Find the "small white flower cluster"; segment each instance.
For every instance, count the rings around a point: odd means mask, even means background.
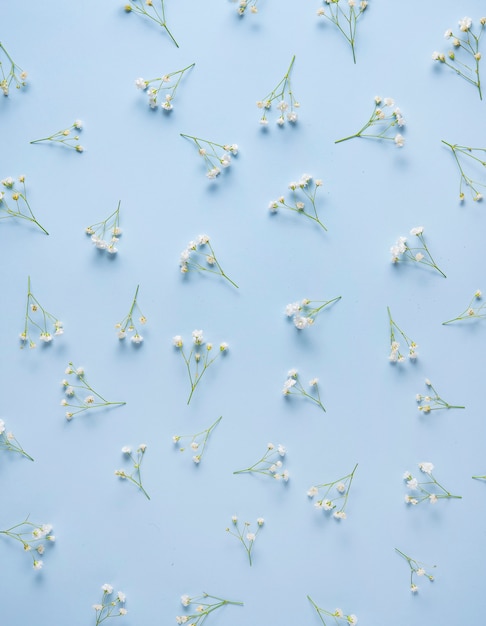
[[[424,226],[415,227],[410,230],[410,235],[417,237],[421,245],[419,246],[410,246],[407,242],[407,237],[400,236],[394,245],[390,249],[392,263],[397,264],[401,260],[419,263],[435,269],[444,277],[447,277],[437,265],[432,256],[426,244],[423,236]]]
[[[156,109],[158,105],[158,99],[161,91],[167,91],[160,105],[162,110],[168,112],[172,110],[176,91],[185,72],[194,67],[195,63],[184,68],[167,74],[160,77],[148,80],[140,77],[135,80],[135,85],[138,90],[145,91],[148,97],[148,103],[151,109]],[[172,79],[177,76],[178,77],[176,81],[172,83]]]
[[[281,128],[287,121],[292,124],[296,124],[298,117],[296,109],[300,108],[300,104],[295,98],[292,90],[290,77],[292,68],[295,60],[295,54],[287,71],[283,78],[273,90],[263,98],[256,103],[257,107],[263,111],[260,121],[260,125],[266,128],[268,124],[267,112],[275,101],[279,101],[276,106],[279,112],[276,122]]]
[[[51,343],[54,337],[62,335],[64,331],[62,322],[56,317],[44,309],[31,290],[31,281],[29,275],[28,279],[27,300],[24,329],[19,335],[22,347],[28,342],[30,349],[36,348],[36,344],[34,340],[31,336],[31,328],[39,333],[39,339],[42,343],[47,344]],[[47,326],[52,324],[52,329]],[[34,314],[39,313],[39,315]]]
[[[196,606],[194,614],[187,614],[176,616],[176,624],[185,624],[190,622],[189,626],[196,626],[202,623],[210,613],[226,605],[242,605],[242,602],[228,600],[205,593],[199,596],[192,597],[187,594],[182,595],[180,601],[183,607],[187,608],[191,605]]]
[[[426,378],[425,383],[430,390],[427,395],[417,394],[416,396],[416,400],[419,405],[418,410],[426,414],[432,411],[442,409],[464,409],[465,406],[451,405],[441,398],[433,386],[430,380]],[[433,392],[434,396],[429,392]]]
[[[10,85],[14,82],[15,88],[20,89],[26,86],[27,72],[17,65],[0,41],[0,70],[2,77],[0,81],[0,89],[4,96],[8,96],[10,91]],[[7,74],[3,68],[3,63],[6,63],[9,67]],[[4,62],[1,60],[4,56],[5,58]]]
[[[0,181],[0,184],[9,191],[10,197],[7,203],[7,193],[0,190],[0,211],[5,214],[0,219],[11,218],[17,218],[31,222],[37,226],[47,235],[49,234],[45,228],[37,221],[28,201],[25,183],[26,176],[21,174],[16,182],[11,175]],[[22,186],[20,190],[17,187],[17,182]],[[12,201],[11,205],[8,203]]]
[[[174,435],[172,438],[173,443],[178,446],[182,439],[190,438],[190,447],[192,451],[196,453],[192,458],[193,462],[197,465],[200,463],[206,448],[209,437],[214,428],[218,425],[222,418],[221,415],[209,428],[191,435]],[[186,449],[183,447],[178,448],[182,452]]]
[[[368,0],[362,0],[358,2],[356,0],[347,0],[348,13],[342,7],[347,3],[343,0],[340,4],[340,0],[324,0],[329,10],[329,16],[323,7],[318,9],[317,14],[320,17],[324,17],[336,25],[339,30],[351,46],[354,61],[356,64],[355,43],[357,21],[368,6]],[[343,21],[347,24],[343,27]]]
[[[182,252],[180,256],[180,269],[181,273],[186,274],[191,270],[207,272],[221,276],[227,280],[236,287],[239,287],[224,272],[217,259],[208,235],[204,234],[199,234],[196,239],[190,241],[187,246]],[[202,257],[204,260],[204,266],[198,259]]]
[[[110,255],[114,255],[119,251],[115,244],[119,241],[122,231],[119,225],[119,214],[121,202],[120,200],[115,211],[104,220],[86,227],[85,232],[90,237],[92,242],[97,249],[108,252]]]
[[[392,317],[389,306],[387,309],[390,327],[390,353],[388,359],[391,363],[401,363],[406,360],[404,355],[400,351],[400,343],[396,339],[396,332],[399,333],[405,342],[408,348],[408,357],[411,361],[415,361],[418,357],[417,349],[418,347],[417,343],[405,334],[403,330],[398,326]]]
[[[249,8],[250,13],[255,14],[258,12],[257,4],[258,0],[236,0],[238,3],[237,11],[238,15],[243,16]]]
[[[37,557],[43,555],[47,544],[55,542],[55,537],[52,533],[52,524],[36,524],[31,522],[27,519],[22,522],[4,530],[0,530],[0,534],[8,537],[21,543],[25,552],[30,552],[33,560],[33,568],[39,571],[43,566],[43,561]]]
[[[133,12],[149,19],[164,29],[178,49],[180,47],[168,27],[165,15],[165,11],[164,0],[137,0],[126,0],[126,3],[124,7],[125,12],[129,13]],[[153,4],[157,2],[160,6],[157,9]]]
[[[0,418],[0,449],[4,449],[21,454],[30,460],[33,461],[32,457],[26,453],[15,437],[11,431],[7,431],[6,428],[5,421]]]
[[[328,301],[313,301],[306,298],[302,300],[287,304],[285,310],[286,317],[291,317],[296,328],[301,330],[314,324],[315,318],[324,307],[341,299],[341,296]],[[318,306],[311,306],[313,305],[320,305]]]
[[[77,152],[80,153],[84,152],[84,147],[79,144],[79,136],[76,132],[82,130],[83,124],[81,120],[75,120],[73,124],[68,128],[61,129],[50,136],[35,140],[34,140],[29,143],[33,144],[47,142],[51,142],[65,146],[73,149]]]
[[[92,606],[96,614],[96,619],[95,626],[98,626],[107,619],[121,616],[125,616],[128,612],[124,605],[126,601],[126,594],[121,591],[117,591],[115,598],[111,598],[114,590],[112,584],[104,583],[101,588],[103,593],[102,598],[100,603],[94,604]]]
[[[452,41],[453,49],[449,50],[447,54],[435,50],[432,54],[432,59],[449,67],[469,83],[477,87],[480,99],[482,99],[482,92],[480,76],[480,62],[482,55],[479,49],[479,45],[483,30],[486,24],[486,17],[480,17],[479,22],[480,31],[477,36],[472,30],[473,21],[470,17],[466,16],[458,21],[460,34],[455,35],[452,29],[447,29],[444,34],[445,39]],[[456,53],[462,50],[465,55],[469,55],[473,62],[473,66],[471,67],[462,61],[456,60]]]
[[[283,463],[282,458],[285,457],[287,450],[281,443],[276,446],[272,443],[268,443],[264,455],[256,462],[252,465],[244,469],[233,472],[235,474],[252,473],[270,476],[271,477],[278,481],[288,482],[290,475],[289,471],[287,469],[283,469]]]
[[[232,158],[238,154],[239,148],[237,144],[221,144],[185,134],[181,133],[181,136],[192,140],[198,149],[198,154],[203,157],[207,170],[206,175],[209,179],[213,180],[219,176],[221,172],[221,167],[224,169],[229,168],[232,162]]]
[[[133,333],[131,336],[131,342],[136,345],[140,345],[143,341],[143,337],[138,330],[134,318],[137,313],[138,317],[139,324],[145,325],[147,321],[140,308],[138,305],[137,299],[139,290],[139,285],[137,285],[136,291],[129,311],[122,321],[117,323],[116,326],[118,339],[122,340],[126,338],[128,334]]]
[[[414,575],[419,577],[423,577],[428,578],[430,582],[434,581],[434,576],[427,573],[424,567],[424,564],[410,557],[401,551],[397,548],[395,548],[396,552],[402,556],[407,562],[410,568],[410,591],[413,593],[417,593],[419,589],[417,585],[414,581]],[[432,567],[436,567],[435,565]]]
[[[321,401],[318,385],[319,380],[318,378],[314,378],[309,381],[309,385],[316,395],[307,392],[298,378],[298,371],[294,368],[288,372],[282,391],[284,396],[296,395],[300,395],[308,399],[317,405],[325,412],[326,410]]]
[[[343,520],[347,518],[345,510],[352,481],[357,467],[357,463],[351,473],[334,481],[328,483],[311,486],[307,492],[307,496],[311,499],[319,495],[319,491],[323,490],[323,496],[315,502],[314,506],[319,510],[328,511],[333,511],[333,517],[339,520]],[[337,503],[342,501],[339,508]]]
[[[460,172],[459,201],[463,202],[465,198],[465,194],[463,190],[464,186],[469,188],[473,201],[478,202],[482,201],[483,195],[477,187],[486,188],[486,184],[475,180],[465,172],[466,163],[474,167],[481,166],[486,168],[486,148],[473,148],[473,147],[449,143],[445,140],[441,140],[444,145],[448,146],[453,154],[455,162]]]
[[[306,596],[309,600],[318,613],[320,619],[324,626],[327,625],[323,618],[323,616],[333,617],[335,624],[344,623],[348,626],[355,626],[358,622],[358,617],[354,614],[350,614],[346,615],[341,608],[337,608],[332,612],[321,608],[314,602],[310,596]],[[338,1],[340,0],[333,0]]]
[[[147,444],[141,443],[136,450],[137,457],[135,459],[130,446],[124,446],[121,451],[123,455],[132,461],[134,469],[133,473],[129,474],[124,469],[119,469],[115,470],[114,475],[122,479],[130,481],[138,487],[149,501],[150,497],[142,485],[141,470],[141,465],[147,448]]]
[[[317,191],[323,184],[321,179],[313,179],[312,175],[304,173],[298,181],[291,181],[287,187],[291,190],[293,203],[288,203],[283,195],[276,200],[272,200],[268,206],[271,213],[277,213],[279,208],[284,208],[304,216],[313,221],[326,231],[327,229],[324,224],[320,221],[317,211],[316,204],[316,197]],[[310,200],[311,207],[311,211],[306,211],[306,204],[305,199]]]
[[[405,124],[405,120],[400,109],[396,107],[393,99],[389,97],[383,98],[377,95],[374,99],[374,109],[369,119],[365,124],[358,132],[354,134],[335,141],[335,143],[340,143],[351,139],[360,137],[364,138],[383,139],[393,141],[397,147],[402,148],[406,140],[401,134],[394,131],[395,127],[402,128]],[[376,127],[376,131],[368,133],[367,130]]]
[[[486,312],[483,311],[486,307],[486,303],[482,303],[475,307],[476,302],[482,299],[482,292],[478,289],[474,294],[470,302],[464,311],[456,317],[442,323],[445,325],[458,321],[469,319],[482,319],[486,317]]]
[[[408,489],[413,492],[417,492],[416,495],[407,494],[405,497],[405,503],[414,506],[424,501],[434,504],[440,499],[447,499],[452,498],[461,500],[461,496],[453,495],[440,484],[437,481],[432,474],[434,466],[431,462],[422,462],[418,464],[419,470],[427,475],[427,481],[421,482],[408,471],[404,473],[403,478]]]
[[[260,517],[256,520],[257,524],[257,528],[254,532],[250,530],[251,523],[246,521],[240,529],[238,517],[234,514],[231,519],[233,526],[236,530],[235,532],[231,531],[230,528],[226,528],[227,532],[238,539],[242,544],[248,556],[250,567],[252,564],[252,552],[256,538],[260,530],[263,526],[265,522],[264,518]]]

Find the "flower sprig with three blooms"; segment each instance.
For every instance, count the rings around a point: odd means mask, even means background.
[[[35,340],[31,337],[32,328],[39,332],[39,339],[43,344],[48,344],[52,341],[54,337],[62,335],[64,331],[62,322],[55,316],[44,309],[31,290],[31,280],[29,275],[28,280],[26,310],[24,328],[20,334],[21,348],[23,348],[27,342],[32,350],[36,345]]]
[[[12,208],[7,201],[6,192],[0,191],[0,219],[17,218],[29,221],[37,226],[47,235],[49,234],[45,228],[37,221],[28,201],[25,184],[25,175],[20,175],[17,180],[22,186],[21,190],[17,189],[16,182],[12,177],[8,177],[0,181],[1,185],[10,192],[10,198],[15,204],[15,208]]]
[[[164,98],[160,104],[163,111],[172,111],[176,91],[185,72],[194,67],[195,63],[192,64],[180,70],[174,71],[157,78],[147,80],[140,77],[135,80],[135,84],[137,88],[147,93],[148,97],[148,102],[151,109],[157,108],[159,95],[161,91],[166,92]],[[175,83],[171,83],[171,78],[178,77]]]
[[[210,356],[213,354],[213,344],[205,341],[203,335],[203,331],[195,329],[192,333],[193,345],[187,356],[184,350],[184,346],[182,336],[178,335],[173,337],[173,344],[180,352],[186,365],[191,389],[187,402],[189,404],[194,392],[198,385],[202,377],[211,364],[217,359],[219,355],[226,353],[229,345],[225,342],[220,343],[219,349],[214,356]]]
[[[380,95],[374,98],[374,107],[371,115],[369,119],[359,131],[349,136],[336,140],[336,144],[355,138],[365,138],[382,139],[394,142],[397,147],[403,147],[405,141],[403,136],[399,133],[395,133],[396,127],[401,128],[405,125],[405,121],[399,108],[395,106],[394,99],[387,97],[383,99]],[[376,128],[373,132],[365,132],[367,131]]]
[[[358,7],[356,0],[324,0],[325,5],[329,10],[329,16],[322,6],[317,12],[317,16],[323,16],[336,25],[336,26],[351,46],[354,64],[356,63],[355,44],[357,22],[368,6],[368,0],[358,0]],[[343,9],[344,4],[348,10]]]
[[[473,201],[477,202],[482,200],[483,194],[479,191],[478,187],[486,188],[486,184],[475,180],[465,172],[463,164],[467,161],[469,165],[478,167],[486,168],[486,148],[476,148],[455,144],[451,144],[442,139],[442,143],[449,147],[453,155],[460,172],[459,198],[460,202],[464,201],[465,195],[462,186],[469,187]]]
[[[337,608],[333,611],[328,611],[318,606],[312,599],[309,595],[307,597],[315,609],[323,625],[323,626],[327,626],[324,617],[332,617],[335,624],[346,624],[349,626],[354,626],[358,621],[358,617],[354,614],[346,614],[339,608]]]
[[[62,399],[61,405],[68,408],[65,417],[69,422],[76,415],[85,411],[104,407],[125,405],[125,402],[116,402],[108,401],[91,387],[88,382],[85,375],[85,371],[83,367],[76,367],[70,361],[65,371],[65,375],[76,378],[77,384],[73,383],[66,379],[61,380],[64,391],[66,397]],[[88,394],[83,398],[79,397],[80,390]]]
[[[482,57],[479,47],[480,40],[486,23],[486,17],[481,17],[479,21],[480,30],[478,36],[472,32],[472,19],[466,16],[458,21],[458,24],[460,33],[454,34],[452,29],[447,29],[444,36],[447,40],[452,40],[452,46],[457,51],[462,50],[466,56],[469,56],[473,62],[472,67],[463,62],[456,59],[456,52],[451,50],[446,54],[434,51],[432,55],[432,59],[449,67],[469,83],[473,85],[478,89],[479,96],[482,101],[482,92],[480,76],[480,61]]]
[[[9,94],[11,84],[14,83],[16,89],[20,89],[26,86],[27,73],[21,67],[16,64],[4,46],[0,41],[0,72],[1,76],[0,83],[0,90],[2,91],[4,96],[8,96]],[[3,65],[4,61],[2,62],[1,58],[2,56],[6,57],[6,63],[8,66],[8,71],[6,72]]]
[[[269,476],[278,481],[288,482],[290,475],[287,469],[282,469],[283,463],[281,459],[285,457],[287,451],[285,447],[279,443],[277,447],[272,443],[268,443],[264,455],[256,462],[252,465],[244,469],[234,471],[233,474],[238,474],[251,473]]]
[[[167,21],[165,15],[165,11],[164,0],[158,0],[161,8],[157,9],[154,4],[157,0],[128,0],[128,2],[124,7],[125,12],[129,13],[134,12],[153,21],[164,29],[178,49],[179,45],[167,25]]]
[[[84,148],[79,142],[79,136],[76,132],[82,130],[83,125],[81,120],[76,120],[70,127],[62,129],[47,137],[31,141],[30,144],[35,144],[45,142],[51,142],[55,144],[59,144],[75,150],[76,152],[80,153],[84,152]]]
[[[192,140],[198,149],[199,155],[203,157],[207,168],[206,176],[213,181],[221,172],[221,167],[225,169],[231,166],[232,161],[232,157],[238,154],[238,144],[221,144],[186,134],[180,133],[180,136]]]
[[[325,412],[327,412],[321,401],[318,383],[319,381],[317,377],[310,380],[309,385],[315,391],[316,395],[307,392],[299,379],[297,370],[294,368],[288,371],[286,380],[283,387],[282,392],[285,397],[292,395],[299,395],[308,399],[321,408]]]
[[[30,460],[35,461],[22,447],[11,431],[7,431],[4,419],[0,419],[0,450],[4,449],[8,451],[16,452]]]
[[[311,499],[320,495],[321,489],[323,492],[322,497],[316,501],[314,506],[320,510],[329,511],[333,511],[333,517],[339,520],[346,519],[347,515],[345,510],[351,486],[358,464],[356,464],[351,473],[334,481],[328,483],[311,486],[307,492],[307,496]],[[339,494],[335,495],[334,490]],[[339,508],[337,502],[340,502]]]
[[[189,626],[197,626],[198,624],[202,624],[211,613],[227,605],[232,605],[243,606],[243,602],[237,601],[232,601],[211,595],[205,592],[201,595],[192,597],[187,594],[181,595],[181,603],[184,608],[188,608],[192,605],[196,606],[195,611],[189,614],[185,613],[180,616],[176,616],[176,624],[182,624],[189,623]]]
[[[0,535],[3,535],[21,543],[25,552],[29,552],[32,557],[34,570],[40,570],[43,566],[43,561],[37,557],[44,554],[46,545],[55,542],[55,537],[52,533],[52,524],[40,524],[32,523],[27,516],[25,520],[9,528],[0,531]]]
[[[476,307],[473,305],[482,299],[482,292],[478,289],[474,294],[470,302],[464,311],[456,317],[446,321],[441,324],[446,325],[459,321],[471,319],[482,319],[486,317],[486,303],[481,303]]]
[[[279,126],[283,126],[286,120],[294,125],[297,122],[298,116],[296,109],[300,108],[300,103],[295,99],[292,88],[291,81],[291,74],[295,59],[295,55],[293,55],[289,66],[284,76],[274,89],[269,92],[265,97],[257,101],[257,107],[264,111],[260,119],[260,123],[265,129],[268,125],[267,112],[271,108],[273,103],[278,100],[276,107],[279,111],[279,115],[276,122]]]
[[[210,237],[205,234],[201,234],[195,240],[191,240],[187,246],[182,252],[180,256],[180,265],[181,273],[185,274],[192,270],[212,273],[220,276],[224,278],[238,289],[238,285],[226,275],[217,259],[216,255],[210,241]],[[205,265],[197,260],[204,257]]]
[[[418,356],[416,342],[408,337],[405,333],[396,323],[393,318],[389,306],[387,310],[390,328],[390,353],[388,358],[391,363],[401,363],[405,361],[405,356],[400,351],[400,342],[398,342],[396,332],[399,333],[407,345],[409,353],[408,354],[408,358],[414,362]]]
[[[432,256],[425,242],[423,234],[424,230],[423,226],[411,228],[410,234],[418,239],[421,245],[411,247],[408,245],[406,237],[400,236],[396,243],[390,249],[392,264],[398,264],[400,260],[413,262],[428,266],[436,270],[446,279],[446,275],[438,266]]]
[[[136,459],[134,456],[130,446],[124,446],[121,451],[123,455],[133,463],[134,471],[130,474],[123,469],[118,469],[114,472],[116,476],[123,480],[128,480],[138,487],[149,501],[150,497],[144,487],[143,487],[141,475],[141,465],[146,451],[147,445],[145,444],[140,444],[136,451]]]
[[[191,435],[174,435],[172,438],[173,443],[178,446],[180,451],[182,452],[186,449],[178,444],[184,439],[190,439],[190,448],[195,453],[192,458],[193,462],[197,465],[200,463],[205,452],[209,437],[223,417],[221,415],[209,428]]]
[[[103,592],[101,602],[91,606],[95,611],[96,619],[95,626],[98,626],[107,619],[126,615],[127,611],[125,607],[126,598],[126,594],[119,590],[114,598],[112,598],[113,592],[113,585],[106,583],[101,586],[102,592]]]
[[[258,0],[232,0],[238,2],[237,12],[239,16],[243,16],[249,8],[250,13],[255,14],[258,12],[257,3],[258,5]]]
[[[310,174],[303,174],[298,181],[292,181],[288,186],[292,194],[292,203],[287,202],[282,194],[277,200],[271,201],[268,207],[271,213],[276,213],[281,208],[283,208],[304,216],[318,224],[323,230],[327,231],[326,227],[321,221],[318,214],[316,206],[316,197],[317,191],[323,184],[321,179],[314,179]],[[306,211],[306,207],[305,198],[310,201],[311,207],[311,211]]]
[[[143,337],[139,332],[135,321],[134,316],[138,315],[138,322],[143,325],[145,324],[147,320],[138,305],[137,299],[139,290],[139,286],[138,284],[128,314],[114,326],[117,330],[117,335],[120,340],[126,339],[127,333],[135,333],[130,337],[133,344],[138,345],[143,342]]]
[[[118,249],[115,244],[117,243],[122,233],[122,230],[119,225],[120,221],[119,213],[120,213],[121,200],[118,203],[117,209],[104,220],[100,222],[91,225],[85,228],[85,232],[91,239],[96,248],[100,250],[105,250],[112,255],[117,253]],[[107,240],[106,234],[109,234],[109,240]]]
[[[285,311],[287,317],[292,318],[296,328],[300,330],[308,327],[314,324],[316,318],[321,311],[327,306],[340,300],[341,296],[337,297],[327,301],[316,301],[305,298],[302,300],[287,304]]]
[[[414,506],[422,502],[427,501],[434,504],[440,499],[460,499],[463,497],[458,495],[453,495],[440,484],[435,478],[432,473],[434,466],[431,462],[422,462],[418,464],[420,471],[428,476],[429,480],[421,482],[408,471],[404,473],[403,478],[409,490],[417,493],[413,495],[406,494],[405,498],[405,503]]]
[[[436,395],[432,395],[428,391],[426,395],[418,394],[416,396],[416,400],[419,405],[418,410],[426,414],[431,412],[431,411],[443,409],[464,409],[466,406],[451,405],[440,397],[429,379],[427,377],[425,381],[426,386]]]
[[[406,560],[410,568],[410,591],[413,593],[417,593],[419,589],[417,585],[414,580],[414,576],[422,577],[427,578],[430,582],[434,581],[434,576],[427,573],[425,569],[424,564],[414,559],[407,555],[397,548],[395,548],[395,551]],[[435,564],[433,567],[436,568]]]
[[[250,530],[251,523],[247,521],[244,522],[242,527],[240,528],[238,517],[234,514],[231,519],[235,533],[228,527],[226,528],[226,532],[235,537],[241,542],[248,556],[250,566],[252,566],[252,553],[255,541],[258,534],[264,524],[264,518],[260,517],[256,520],[257,526],[254,532]]]

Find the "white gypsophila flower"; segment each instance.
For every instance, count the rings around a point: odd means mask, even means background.
[[[120,602],[124,603],[126,600],[126,594],[121,591],[118,591],[117,593],[117,597]]]
[[[260,527],[264,525],[264,518],[262,517],[260,517],[256,520],[259,527]]]
[[[186,607],[189,606],[191,599],[189,595],[187,594],[185,594],[181,596],[181,604]]]
[[[290,317],[294,315],[300,311],[301,307],[301,306],[300,302],[293,302],[295,303],[290,303],[286,305],[285,312],[288,317]]]
[[[102,585],[101,589],[107,594],[111,594],[113,591],[113,586],[110,584],[106,583]]]
[[[311,324],[312,322],[311,318],[296,315],[295,317],[294,315],[294,324],[297,329],[301,330],[305,328]]]
[[[296,380],[293,378],[289,378],[284,382],[283,393],[284,394],[288,394],[290,393],[290,389],[296,384]]]
[[[407,487],[411,490],[416,490],[418,487],[418,481],[417,479],[412,477],[407,482]]]
[[[193,330],[192,333],[193,340],[196,345],[199,345],[203,343],[203,331],[201,330]]]
[[[127,609],[122,607],[122,608],[119,609],[119,615],[123,616],[127,614],[128,613]]]
[[[255,533],[251,532],[249,532],[248,534],[247,532],[246,538],[249,542],[253,542],[254,541],[256,537]]]
[[[339,493],[344,493],[346,489],[346,487],[344,483],[341,482],[336,485],[336,488]]]
[[[5,430],[5,424],[4,420],[0,419],[0,434],[2,434]]]
[[[347,620],[349,624],[353,626],[356,624],[357,624],[358,620],[357,616],[353,614],[351,614],[347,616]]]
[[[403,147],[405,140],[403,136],[399,133],[395,136],[394,141],[397,147]]]
[[[421,471],[425,473],[430,475],[434,469],[434,465],[430,462],[420,462],[418,466]]]
[[[122,447],[121,452],[124,454],[130,454],[131,452],[131,447],[127,446],[123,446],[125,447]]]
[[[140,77],[135,80],[135,84],[138,89],[145,90],[147,86],[147,84],[144,78]]]
[[[472,20],[471,18],[466,16],[467,17],[462,18],[458,23],[461,31],[463,32],[467,32],[470,28],[472,24]]]
[[[423,233],[424,231],[424,227],[422,226],[418,226],[420,227],[415,227],[411,229],[410,234],[413,235],[417,236]]]
[[[307,492],[307,496],[311,498],[312,498],[318,494],[318,488],[314,486],[311,486]]]
[[[286,453],[286,449],[283,445],[279,444],[277,448],[277,451],[279,455],[283,457]]]

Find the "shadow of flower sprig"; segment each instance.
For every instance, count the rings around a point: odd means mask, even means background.
[[[2,186],[8,191],[0,191],[0,219],[16,218],[25,220],[34,224],[42,230],[47,235],[49,235],[48,231],[38,222],[32,210],[28,201],[25,183],[26,176],[21,174],[16,182],[12,177],[8,177],[0,181]],[[14,209],[7,201],[7,193],[11,193],[9,200],[16,204]],[[18,182],[21,186],[20,191],[16,186]]]
[[[22,447],[11,431],[7,431],[4,419],[0,419],[0,450],[4,449],[8,451],[15,452],[25,457],[31,461],[35,461]]]
[[[246,468],[235,471],[232,473],[237,474],[251,473],[269,476],[277,481],[288,482],[290,475],[289,471],[286,469],[282,469],[283,465],[282,459],[286,456],[287,450],[281,443],[277,447],[272,443],[268,443],[265,452],[261,458],[252,465]]]
[[[369,119],[360,130],[353,134],[337,140],[336,139],[335,144],[344,142],[354,138],[360,138],[381,139],[394,142],[395,146],[399,148],[403,147],[405,140],[401,134],[395,132],[396,127],[401,128],[406,125],[400,109],[396,107],[393,99],[389,97],[383,98],[377,95],[374,100],[374,107]],[[371,132],[365,132],[369,129],[376,129]]]
[[[165,13],[165,4],[164,0],[128,0],[128,3],[124,7],[125,12],[129,13],[133,12],[151,20],[164,29],[178,49],[179,45],[175,39],[170,29],[168,28]],[[158,9],[154,6],[154,2],[158,4],[160,8]]]
[[[358,464],[356,464],[351,473],[336,480],[328,483],[311,486],[307,492],[307,496],[311,499],[317,496],[321,497],[313,504],[317,509],[327,511],[333,511],[332,515],[336,519],[340,520],[348,518],[345,509],[347,503],[351,486]]]
[[[421,472],[427,475],[428,480],[421,482],[408,471],[404,473],[403,478],[406,483],[407,488],[417,495],[411,495],[407,494],[405,497],[405,503],[414,506],[425,501],[435,504],[440,499],[462,499],[462,496],[452,494],[440,484],[432,474],[434,466],[431,462],[422,462],[417,465]]]
[[[452,45],[455,50],[451,50],[446,54],[434,51],[432,55],[433,60],[447,66],[469,83],[473,85],[478,89],[479,96],[482,101],[482,92],[480,76],[480,61],[482,56],[479,50],[479,45],[486,22],[486,17],[481,17],[479,21],[479,26],[480,30],[478,36],[471,30],[473,25],[472,19],[466,16],[458,21],[459,33],[455,34],[451,29],[447,29],[443,36],[448,40],[452,40]],[[470,57],[473,63],[472,67],[456,58],[456,54],[461,50],[466,58]]]
[[[176,92],[183,76],[186,72],[195,66],[195,62],[182,69],[174,71],[159,77],[147,80],[141,77],[137,78],[134,83],[139,90],[146,92],[148,99],[148,103],[151,109],[157,108],[159,95],[161,91],[165,93],[164,98],[160,104],[161,109],[167,112],[172,111]],[[173,77],[178,77],[176,81],[172,82]]]
[[[43,560],[38,557],[44,554],[46,545],[51,544],[55,542],[55,537],[52,533],[52,524],[38,524],[31,522],[28,515],[25,520],[9,528],[0,531],[0,534],[16,541],[22,544],[23,550],[31,555],[33,562],[33,568],[39,571],[43,566]]]
[[[395,551],[406,560],[410,568],[410,591],[413,593],[418,593],[419,588],[414,579],[414,576],[426,578],[431,582],[435,581],[434,580],[434,576],[427,573],[424,566],[425,564],[414,559],[407,555],[397,548],[395,548]],[[433,568],[437,567],[434,564]]]
[[[68,408],[65,417],[69,422],[76,415],[88,410],[105,407],[114,406],[121,406],[127,404],[124,402],[116,402],[108,401],[91,387],[86,378],[84,368],[75,366],[71,361],[65,371],[65,374],[75,379],[76,383],[66,379],[62,379],[62,385],[66,397],[61,400],[61,405]],[[79,390],[89,393],[83,399],[79,397]]]
[[[425,383],[428,388],[428,391],[426,395],[418,394],[416,396],[416,400],[419,405],[418,408],[419,411],[427,414],[434,410],[447,409],[465,409],[465,406],[451,405],[440,397],[429,379],[425,378]],[[432,391],[434,395],[429,392]]]
[[[192,458],[193,462],[197,465],[201,462],[210,436],[212,432],[220,422],[223,416],[221,416],[208,428],[195,434],[185,435],[174,435],[172,438],[173,443],[178,446],[179,451],[184,452],[186,447],[180,447],[180,442],[185,439],[190,439],[190,443],[189,445],[192,451],[196,453]]]
[[[357,22],[368,6],[368,0],[358,0],[358,7],[356,0],[341,0],[324,0],[326,9],[322,7],[317,10],[317,15],[327,19],[335,25],[348,42],[351,47],[354,63],[356,63],[356,56],[355,45]],[[346,8],[346,10],[342,8],[343,4]],[[325,12],[327,8],[329,14]]]

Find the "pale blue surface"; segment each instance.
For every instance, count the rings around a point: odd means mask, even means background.
[[[101,585],[107,581],[127,594],[125,626],[172,624],[181,610],[179,595],[205,592],[245,603],[212,614],[206,624],[319,624],[305,595],[310,594],[321,607],[355,613],[362,625],[460,624],[479,619],[484,612],[486,486],[470,478],[486,472],[483,380],[486,321],[445,327],[440,323],[462,311],[477,288],[485,290],[484,203],[457,204],[458,172],[440,140],[486,146],[485,106],[472,86],[431,60],[432,51],[448,49],[442,33],[466,14],[478,22],[484,3],[447,0],[396,2],[373,0],[358,27],[356,66],[348,46],[331,24],[318,21],[319,1],[302,8],[290,0],[261,0],[259,13],[238,19],[232,2],[167,3],[167,20],[181,48],[177,49],[160,29],[136,15],[127,15],[117,1],[7,3],[2,9],[1,41],[29,75],[28,89],[0,100],[2,137],[0,178],[26,174],[29,201],[50,237],[24,223],[1,221],[0,415],[36,462],[0,452],[1,530],[24,519],[52,523],[58,541],[45,553],[43,570],[35,573],[21,547],[0,536],[0,625],[79,626],[93,623]],[[334,140],[356,131],[368,118],[375,94],[393,97],[407,119],[405,148],[362,139],[335,145]],[[194,328],[203,328],[208,341],[230,343],[228,355],[211,366],[187,407],[188,382],[182,361],[170,343],[177,333],[188,341]],[[88,381],[108,399],[126,401],[126,406],[65,420],[60,383],[69,360],[85,367]],[[318,206],[328,233],[283,211],[272,217],[266,207],[305,171],[324,181]],[[261,132],[256,102],[281,79],[294,53],[293,88],[301,105],[298,125]],[[38,300],[65,322],[65,334],[46,349],[19,350],[28,274]],[[437,479],[464,499],[406,509],[402,474],[424,460],[435,463]],[[240,285],[239,291],[216,277],[179,274],[178,261],[181,250],[202,231],[209,234],[224,270]],[[331,481],[351,471],[359,463],[349,498],[347,521],[339,522],[315,510],[305,491],[313,484]],[[426,241],[447,278],[417,266],[391,266],[389,249],[399,235],[424,224]],[[195,61],[197,65],[183,78],[170,116],[151,109],[133,81],[178,70]],[[232,167],[211,184],[194,147],[179,132],[241,146]],[[291,479],[287,485],[232,472],[256,461],[269,441],[286,445]],[[97,253],[82,229],[112,213],[120,199],[123,234],[116,259]],[[343,300],[321,313],[313,327],[299,333],[284,316],[285,304],[302,298],[329,299],[341,295]],[[388,363],[388,305],[399,325],[419,344],[419,361],[395,367]],[[112,474],[122,464],[121,446],[148,444],[142,472],[151,501]],[[280,392],[288,370],[296,366],[305,381],[318,375],[327,414],[300,398],[285,400]],[[148,319],[141,348],[118,342],[114,326],[128,311],[137,283],[140,306]],[[174,449],[171,435],[198,432],[223,415],[200,467]],[[242,519],[266,518],[249,567],[243,547],[224,532],[235,512]],[[84,123],[82,156],[58,146],[28,144],[69,124],[79,117]],[[468,408],[420,417],[414,395],[423,392],[427,376],[446,400]],[[422,580],[418,596],[410,595],[408,565],[393,552],[395,547],[436,568],[434,584]]]

